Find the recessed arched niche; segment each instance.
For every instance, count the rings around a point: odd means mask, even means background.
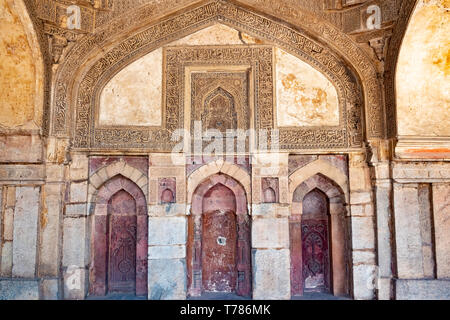
[[[345,217],[345,196],[343,191],[334,181],[319,173],[300,183],[295,189],[292,200],[294,209],[290,218],[290,224],[291,284],[291,292],[293,296],[301,296],[306,293],[315,292],[331,293],[336,296],[345,296],[350,294],[350,275],[348,271],[351,261],[348,255],[350,246],[348,234],[349,230]]]
[[[231,177],[223,174],[214,174],[199,184],[195,189],[192,199],[191,215],[189,217],[189,232],[187,248],[188,292],[189,296],[200,296],[206,293],[219,293],[223,294],[232,293],[247,297],[251,295],[251,251],[250,218],[247,211],[247,201],[244,189],[238,182]]]
[[[174,196],[173,192],[169,189],[165,189],[162,193],[161,200],[162,203],[170,203],[174,202]]]
[[[147,284],[148,228],[147,205],[144,194],[138,185],[132,181],[119,174],[108,180],[98,189],[92,220],[91,259],[89,278],[89,295],[102,296],[115,293],[143,296],[147,295]]]

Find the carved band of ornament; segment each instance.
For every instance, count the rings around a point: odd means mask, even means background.
[[[280,46],[297,55],[325,73],[335,83],[338,88],[345,88],[344,92],[340,91],[344,101],[349,101],[353,107],[359,107],[361,103],[361,93],[357,81],[342,61],[335,57],[330,51],[319,44],[310,40],[298,32],[283,25],[227,3],[220,3],[222,16],[218,14],[218,2],[212,2],[159,23],[150,27],[146,30],[126,40],[118,46],[108,52],[99,60],[92,67],[81,82],[77,100],[77,110],[75,144],[80,147],[89,147],[88,133],[93,131],[90,125],[90,113],[92,101],[94,83],[105,82],[108,76],[151,50],[176,39],[178,35],[195,31],[206,25],[219,20],[243,30],[251,34],[256,34],[271,40]],[[54,115],[55,119],[54,133],[59,134],[66,133],[68,120],[66,116],[68,112],[67,107],[67,86],[61,86],[60,90],[56,90]],[[78,68],[79,61],[75,62],[76,53],[70,53],[57,78],[70,83],[73,69],[69,70],[71,66]],[[370,107],[368,118],[376,125],[382,123],[378,106],[375,102],[379,96],[379,92],[369,94],[369,102]],[[74,47],[81,51],[78,59],[88,51],[87,46],[97,42],[94,37]],[[120,135],[116,129],[115,134],[110,134],[110,141],[114,142],[114,136]],[[376,80],[365,85],[369,87],[378,86]],[[139,135],[136,130],[131,134],[126,134],[129,138],[134,135]],[[101,135],[108,136],[106,132],[102,131]],[[98,37],[105,37],[105,34],[99,34]],[[370,67],[363,63],[362,66]],[[223,10],[224,6],[228,10]]]

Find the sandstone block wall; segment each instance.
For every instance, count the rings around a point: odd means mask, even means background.
[[[398,276],[396,298],[401,299],[435,299],[448,297],[448,284],[450,280],[448,269],[448,259],[450,250],[449,241],[449,230],[448,218],[450,214],[450,210],[448,205],[450,180],[449,179],[450,166],[446,163],[438,162],[422,163],[413,162],[395,164],[393,172],[394,186],[394,208],[395,216],[396,264]]]
[[[330,199],[330,214],[343,217],[331,223],[340,228],[331,232],[342,232],[346,263],[342,264],[350,282],[345,284],[335,292],[350,292],[354,299],[422,299],[447,297],[447,285],[450,280],[449,259],[450,236],[448,226],[450,181],[448,164],[441,162],[428,163],[378,162],[369,167],[363,154],[350,153],[348,163],[329,156],[311,156],[293,157],[282,155],[276,168],[257,158],[247,165],[231,165],[222,160],[186,166],[186,158],[180,156],[175,163],[170,155],[153,154],[149,157],[95,156],[73,153],[68,163],[60,162],[60,156],[48,157],[45,164],[0,164],[1,239],[0,248],[0,291],[3,298],[52,299],[83,299],[87,297],[92,256],[91,241],[92,215],[96,205],[96,192],[106,181],[119,174],[133,181],[144,191],[148,206],[148,299],[185,299],[187,295],[187,265],[188,217],[191,212],[191,202],[196,185],[212,174],[226,172],[240,181],[249,200],[245,209],[251,214],[252,294],[253,299],[291,299],[291,246],[289,236],[289,226],[292,215],[301,214],[301,202],[293,202],[295,186],[304,185],[299,192],[304,193],[321,183],[321,178],[310,178],[315,175],[330,177],[343,192],[342,196],[324,186]],[[162,188],[172,186],[174,197],[172,202],[162,202]],[[275,202],[263,202],[266,187],[276,188]],[[435,290],[433,294],[417,294],[416,290]],[[65,146],[64,142],[54,142],[55,146]],[[57,155],[62,151],[52,151]]]
[[[185,299],[187,294],[187,278],[186,255],[187,233],[186,196],[186,179],[185,158],[167,154],[152,154],[149,159],[149,211],[148,276],[148,298],[168,300],[175,299]],[[175,192],[173,202],[165,203],[162,199],[161,184],[164,178],[171,178],[175,185],[170,191]]]

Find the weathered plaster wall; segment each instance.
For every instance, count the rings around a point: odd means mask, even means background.
[[[308,64],[278,48],[275,50],[276,58],[276,94],[278,126],[334,126],[339,125],[339,108],[337,92],[335,88],[327,78]]]
[[[18,127],[27,128],[35,128],[40,126],[42,122],[43,90],[43,65],[39,48],[32,24],[25,7],[22,1],[4,0],[0,0],[0,62],[0,94],[1,98],[0,126],[8,128]]]
[[[107,84],[102,92],[100,99],[99,116],[99,125],[121,125],[160,126],[162,121],[161,95],[162,75],[162,49],[157,49],[131,64],[122,70]]]
[[[396,88],[397,98],[397,111],[398,131],[399,135],[450,136],[450,75],[450,0],[420,0],[413,14],[402,45],[397,68]]]

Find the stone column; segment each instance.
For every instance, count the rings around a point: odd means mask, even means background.
[[[183,155],[173,157],[173,154],[151,154],[149,161],[149,205],[148,260],[148,298],[152,300],[159,300],[186,299],[187,289],[186,252],[187,234],[187,219],[186,196],[185,159]],[[160,184],[162,178],[175,179],[176,186],[174,202],[165,203],[161,197]]]
[[[376,205],[377,231],[378,275],[378,300],[389,300],[393,298],[393,271],[394,265],[392,247],[394,230],[393,229],[393,217],[391,201],[392,197],[392,181],[390,178],[390,166],[389,162],[375,164],[375,191]]]
[[[253,283],[253,299],[291,299],[290,276],[289,224],[290,207],[290,202],[288,188],[288,154],[261,154],[255,156],[252,163],[252,257]],[[278,199],[278,203],[262,203],[262,198],[261,181],[263,177],[277,177],[279,182]]]
[[[375,220],[373,204],[373,196],[371,182],[370,170],[366,161],[366,155],[363,151],[358,153],[350,153],[349,158],[350,199],[351,224],[352,246],[353,294],[355,299],[368,300],[375,298],[375,287],[374,283],[376,279],[375,244]]]
[[[371,143],[373,153],[371,161],[373,168],[373,180],[375,199],[376,210],[377,244],[377,262],[378,266],[377,293],[379,300],[388,300],[393,299],[394,295],[393,288],[393,271],[395,268],[395,262],[393,259],[393,254],[392,244],[394,240],[393,213],[392,203],[393,195],[391,168],[392,143],[388,140],[376,142]]]
[[[62,298],[60,290],[60,265],[61,261],[62,233],[61,227],[63,216],[65,187],[66,183],[66,172],[65,155],[63,151],[61,155],[50,151],[51,155],[47,157],[46,170],[46,183],[42,188],[42,208],[41,213],[40,236],[39,256],[38,275],[41,280],[40,283],[42,299],[49,299],[53,300]],[[49,142],[49,149],[53,145]]]
[[[88,184],[89,168],[87,155],[81,154],[71,154],[72,161],[69,167],[69,179],[68,179],[63,220],[62,269],[63,267],[64,295],[64,299],[84,299],[87,293],[88,287],[88,267],[90,258],[90,233],[87,204],[88,200]]]

